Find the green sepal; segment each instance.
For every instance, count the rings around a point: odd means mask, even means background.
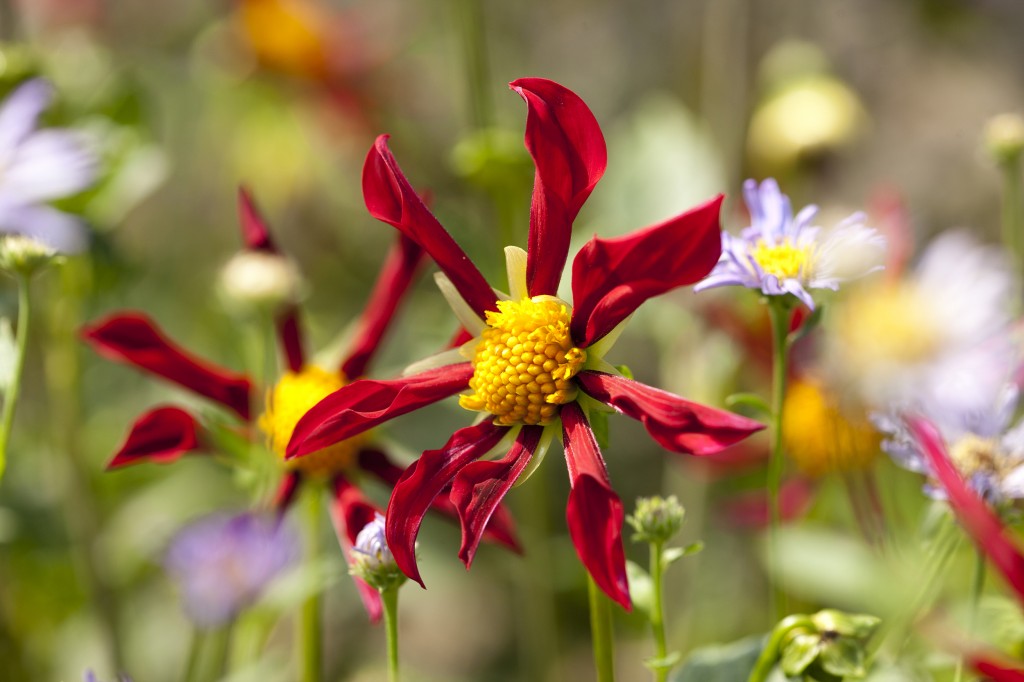
[[[624,364],[620,365],[616,365],[615,368],[622,376],[633,381],[634,375],[630,368],[627,365]]]
[[[682,659],[682,654],[678,651],[673,651],[663,657],[657,658],[649,658],[644,660],[643,665],[653,672],[668,672],[678,665]]]
[[[820,653],[821,637],[816,634],[798,634],[785,647],[781,657],[780,664],[784,673],[789,676],[800,676],[813,663]]]
[[[662,567],[666,568],[678,560],[686,556],[696,554],[703,550],[704,546],[703,542],[699,541],[683,547],[673,547],[667,548],[663,551],[661,559]]]
[[[654,588],[652,580],[648,572],[639,565],[632,561],[626,561],[626,571],[630,594],[634,608],[649,617],[652,611]]]
[[[598,411],[593,411],[588,415],[591,428],[595,436],[597,442],[600,449],[605,450],[609,448],[610,438],[608,416],[608,412]]]
[[[823,646],[819,660],[819,664],[824,671],[842,678],[863,679],[867,673],[865,665],[865,654],[863,646],[858,642],[852,639],[841,637]]]
[[[764,416],[769,416],[771,413],[771,409],[766,400],[758,394],[743,392],[728,395],[725,399],[725,405],[730,408],[741,407],[747,407],[753,410],[754,412]]]

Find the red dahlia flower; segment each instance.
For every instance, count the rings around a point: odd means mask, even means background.
[[[286,470],[273,503],[283,513],[304,480],[328,484],[333,494],[330,512],[341,545],[347,557],[360,530],[374,519],[377,509],[356,486],[364,472],[391,487],[398,482],[403,470],[367,437],[341,439],[301,460],[284,461],[285,449],[297,420],[319,400],[349,383],[349,379],[363,376],[422,260],[423,250],[411,240],[401,235],[385,261],[348,354],[336,372],[307,364],[297,307],[291,304],[280,313],[276,322],[281,350],[289,369],[268,393],[267,407],[256,423],[270,446],[281,458]],[[83,337],[103,356],[138,367],[222,405],[251,425],[251,405],[255,392],[249,377],[202,361],[172,343],[145,314],[136,312],[116,313],[83,329]],[[109,470],[144,461],[163,463],[175,461],[186,453],[203,451],[212,445],[212,439],[196,417],[179,407],[161,406],[142,415],[134,424],[126,440],[108,465]],[[278,253],[262,218],[245,190],[239,194],[242,232],[248,252]],[[510,516],[503,508],[486,530],[489,538],[518,551]],[[357,588],[372,620],[377,621],[382,613],[378,592],[356,578]],[[453,518],[457,515],[452,503],[442,498],[432,507]]]
[[[528,250],[506,247],[510,295],[497,295],[416,194],[387,147],[387,136],[379,137],[364,163],[363,195],[371,214],[420,244],[442,269],[437,282],[473,339],[452,354],[436,357],[431,368],[391,381],[356,381],[325,398],[299,421],[288,447],[288,457],[300,458],[361,433],[378,424],[464,390],[459,404],[488,418],[456,432],[441,449],[428,451],[407,469],[393,491],[387,515],[387,539],[400,569],[422,585],[413,548],[424,513],[440,493],[446,493],[459,512],[463,533],[459,557],[469,567],[486,523],[505,494],[538,464],[554,435],[561,432],[572,489],[567,504],[568,527],[578,555],[598,585],[625,609],[630,607],[621,537],[623,506],[611,486],[588,415],[607,406],[640,420],[659,444],[672,451],[702,455],[714,454],[763,426],[728,412],[702,406],[626,378],[602,358],[617,337],[622,323],[648,298],[701,280],[712,268],[720,256],[719,197],[668,221],[617,239],[591,239],[574,259],[572,285],[575,308],[555,296],[568,255],[572,222],[607,166],[605,142],[593,114],[578,96],[552,81],[530,78],[510,84],[527,102],[526,145],[536,165]],[[484,458],[494,450],[508,451],[503,458]]]

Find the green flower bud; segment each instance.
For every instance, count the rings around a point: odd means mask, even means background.
[[[380,591],[398,588],[406,581],[406,577],[398,567],[387,544],[385,536],[385,518],[377,512],[374,519],[359,532],[351,554],[350,572],[363,580],[372,587]]]
[[[684,517],[685,512],[675,496],[664,498],[655,496],[644,498],[638,498],[636,509],[633,515],[627,517],[627,521],[636,531],[633,537],[634,541],[660,544],[667,541],[680,530]]]
[[[779,648],[779,662],[784,673],[788,676],[814,682],[840,682],[851,679],[862,679],[867,675],[866,660],[866,643],[881,622],[877,617],[860,614],[849,614],[834,610],[824,610],[811,616],[793,616],[781,622],[777,627],[787,630]]]
[[[985,132],[985,141],[987,149],[994,159],[1000,164],[1013,163],[1019,159],[1024,148],[1024,118],[1016,114],[1006,113],[995,116],[988,122]]]
[[[50,264],[58,261],[62,258],[56,250],[28,236],[13,234],[0,238],[0,268],[12,274],[26,276],[30,276]]]

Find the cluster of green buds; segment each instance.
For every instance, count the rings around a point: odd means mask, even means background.
[[[352,551],[350,569],[351,574],[361,579],[374,588],[381,592],[396,590],[406,581],[406,577],[397,566],[392,553],[387,544],[385,536],[385,517],[377,512],[373,521],[367,524],[359,533]]]
[[[777,663],[788,679],[819,682],[839,682],[862,679],[867,675],[866,656],[866,644],[881,623],[877,617],[863,614],[850,614],[828,608],[812,615],[791,615],[779,622],[772,632],[750,677],[748,682],[763,682]]]
[[[680,530],[686,512],[674,495],[664,498],[657,496],[638,499],[634,514],[628,516],[626,520],[635,530],[633,537],[634,542],[656,543],[661,544],[666,542]]]
[[[57,251],[45,244],[31,237],[16,234],[0,237],[0,268],[13,275],[23,277],[30,277],[50,264],[62,258]]]

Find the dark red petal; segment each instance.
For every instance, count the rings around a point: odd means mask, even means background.
[[[611,488],[605,466],[594,435],[580,407],[575,402],[562,406],[563,442],[571,487],[567,508],[567,521],[571,539],[580,559],[598,586],[611,598],[627,610],[631,609],[621,532],[624,516],[622,501]]]
[[[399,235],[399,239],[389,252],[363,313],[358,330],[348,356],[343,362],[342,370],[346,377],[353,379],[364,376],[367,365],[378,346],[397,308],[408,289],[425,254],[418,244],[404,235]]]
[[[273,509],[282,515],[291,505],[295,500],[302,478],[301,473],[297,470],[292,470],[286,472],[282,478],[275,493],[273,501]]]
[[[279,315],[276,321],[277,332],[281,350],[288,366],[290,371],[298,373],[302,370],[305,362],[305,355],[301,327],[299,320],[299,310],[297,306],[291,304]]]
[[[760,529],[767,528],[772,520],[767,489],[760,489],[731,497],[725,504],[724,515],[730,524],[743,528]],[[781,519],[787,522],[803,517],[810,508],[815,491],[813,482],[805,479],[796,478],[785,481],[782,485],[779,492]]]
[[[456,431],[441,449],[426,451],[405,472],[395,487],[391,497],[386,515],[386,538],[398,566],[408,576],[423,586],[416,561],[415,544],[422,520],[436,496],[448,486],[461,468],[485,454],[498,443],[507,431],[507,427],[496,426],[489,420],[479,424]]]
[[[388,135],[380,135],[367,156],[363,171],[363,190],[366,206],[374,217],[395,227],[424,248],[450,280],[462,297],[482,319],[486,310],[497,309],[494,293],[480,272],[432,214],[411,186],[387,146]]]
[[[721,253],[720,208],[724,197],[720,196],[660,224],[620,237],[606,240],[595,237],[582,248],[574,260],[572,285],[574,305],[571,333],[577,346],[586,347],[603,337],[631,314],[646,300],[681,286],[695,283],[708,274],[717,262]]]
[[[200,449],[200,425],[187,411],[174,407],[160,407],[147,412],[137,419],[125,441],[107,466],[108,470],[144,461],[167,463],[175,461],[185,454]]]
[[[372,474],[392,488],[398,483],[404,470],[390,460],[384,452],[373,448],[365,448],[358,453],[358,464],[359,468]],[[499,506],[487,524],[483,536],[484,540],[504,545],[518,554],[521,550],[511,513],[503,506]],[[446,496],[450,489],[446,488],[433,501],[432,508],[437,512],[453,520],[459,519],[455,505]]]
[[[951,507],[961,523],[979,548],[984,552],[1017,594],[1020,601],[1024,605],[1024,556],[1004,532],[1003,526],[981,498],[968,487],[950,460],[941,436],[935,427],[925,419],[913,418],[908,421],[910,429],[921,446],[937,479],[947,495]]]
[[[523,78],[510,83],[510,87],[522,97],[528,105],[525,144],[536,165],[535,182],[532,201],[528,249],[527,280],[530,295],[555,294],[568,256],[572,224],[582,206],[604,173],[607,163],[607,152],[602,132],[591,110],[575,93],[552,81],[540,78]]]
[[[365,499],[361,492],[341,475],[333,480],[333,497],[330,507],[330,514],[337,537],[347,561],[351,564],[351,553],[359,532],[369,523],[373,521],[378,509]],[[353,576],[359,594],[371,622],[376,623],[382,618],[383,610],[379,592],[360,578]]]
[[[250,192],[244,187],[240,187],[238,193],[238,207],[243,241],[248,249],[273,253],[279,253],[272,240],[266,223],[255,204]]]
[[[306,413],[297,423],[287,449],[287,458],[297,457],[314,452],[363,432],[386,421],[428,405],[465,389],[473,372],[472,364],[467,362],[432,369],[418,374],[391,380],[360,380],[349,384],[324,398]]]
[[[462,529],[462,540],[458,556],[469,570],[485,529],[501,502],[530,460],[539,443],[543,428],[538,426],[524,426],[506,456],[497,461],[479,461],[468,464],[455,476],[449,498],[457,510]]]
[[[972,666],[976,672],[986,676],[985,679],[995,682],[1024,682],[1024,670],[1017,668],[1012,668],[1002,663],[998,663],[993,660],[976,659],[972,661]]]
[[[643,423],[649,434],[663,447],[671,451],[701,456],[712,455],[764,428],[762,424],[731,412],[694,403],[668,392],[623,377],[590,370],[579,373],[577,380],[583,391],[592,397]]]
[[[111,315],[97,323],[83,328],[82,335],[99,354],[114,360],[128,363],[162,377],[224,405],[238,413],[244,419],[250,419],[250,405],[251,383],[247,377],[199,360],[178,347],[165,337],[151,320],[142,313],[130,312]]]

